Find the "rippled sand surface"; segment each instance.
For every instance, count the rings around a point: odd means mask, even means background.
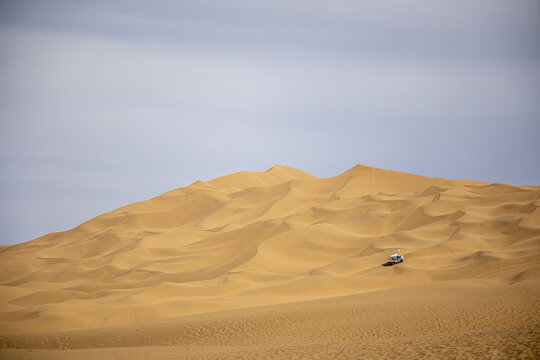
[[[321,179],[293,168],[278,165],[262,173],[242,172],[177,189],[152,199],[132,204],[95,218],[71,230],[49,234],[29,242],[0,248],[0,358],[160,359],[269,358],[344,359],[401,357],[410,358],[540,358],[540,187],[430,178],[358,165],[336,177]],[[388,256],[400,249],[406,262],[393,266],[383,266]]]

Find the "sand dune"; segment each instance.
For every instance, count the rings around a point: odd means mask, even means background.
[[[275,166],[263,173],[241,172],[174,190],[155,198],[119,208],[65,232],[49,234],[29,242],[0,248],[0,325],[2,356],[30,358],[96,357],[163,358],[173,353],[180,358],[228,358],[279,357],[331,358],[384,357],[398,350],[411,357],[540,357],[540,187],[430,178],[358,165],[336,177],[321,179],[291,167]],[[394,267],[382,266],[388,256],[399,248],[407,261]],[[142,352],[139,346],[153,346]]]

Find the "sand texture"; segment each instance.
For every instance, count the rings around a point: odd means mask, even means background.
[[[321,179],[291,167],[276,166],[264,172],[240,172],[205,182],[199,181],[149,200],[131,204],[95,218],[69,231],[49,234],[25,243],[0,247],[0,359],[230,359],[277,358],[281,359],[436,358],[540,358],[540,187],[432,178],[358,165],[336,177]],[[400,249],[406,260],[401,265],[383,266],[388,256]]]

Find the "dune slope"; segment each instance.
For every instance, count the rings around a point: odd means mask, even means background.
[[[432,178],[358,165],[336,177],[321,179],[293,168],[278,165],[262,173],[242,172],[176,189],[152,199],[128,205],[95,218],[71,230],[49,234],[28,242],[0,248],[0,331],[3,348],[105,348],[141,346],[140,338],[125,335],[123,341],[104,343],[108,331],[118,334],[134,334],[136,327],[148,332],[146,345],[155,346],[165,357],[163,346],[190,348],[195,357],[222,355],[237,358],[241,354],[269,356],[282,346],[283,358],[290,358],[292,353],[322,346],[318,353],[342,349],[342,355],[357,353],[360,339],[373,348],[398,346],[397,337],[408,337],[412,344],[425,341],[449,345],[451,338],[440,334],[483,339],[512,338],[521,333],[526,339],[508,351],[534,355],[540,326],[540,209],[540,187]],[[158,328],[165,320],[179,327],[207,325],[214,335],[179,333]],[[259,342],[248,343],[253,331],[279,321],[289,324],[263,335]],[[318,331],[307,337],[290,325],[293,318],[303,319]],[[394,267],[381,266],[399,247],[406,261]],[[382,336],[388,320],[397,317],[394,336]],[[220,328],[226,320],[235,323],[235,338]],[[483,313],[487,295],[491,307],[500,308],[501,313]],[[66,337],[70,339],[67,347],[51,340]],[[401,309],[418,317],[403,320]],[[98,332],[93,342],[80,340],[92,338],[87,328]],[[439,322],[435,330],[426,323]],[[446,292],[451,301],[439,297]]]

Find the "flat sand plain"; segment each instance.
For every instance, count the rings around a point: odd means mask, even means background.
[[[264,172],[240,172],[205,182],[199,181],[149,200],[131,204],[95,218],[71,230],[49,234],[26,243],[0,247],[0,358],[13,359],[227,359],[278,358],[282,359],[435,358],[540,358],[540,187],[432,178],[358,165],[336,177],[321,179],[291,167],[276,166]],[[386,258],[400,248],[406,262],[393,266],[383,266]]]

